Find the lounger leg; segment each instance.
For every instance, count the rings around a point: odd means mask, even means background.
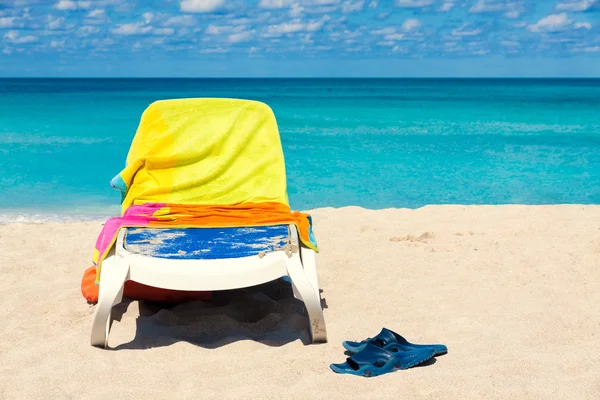
[[[301,254],[302,264],[305,272],[309,281],[312,286],[316,291],[317,294],[320,298],[316,265],[316,258],[314,250],[304,247],[301,250]]]
[[[100,289],[98,302],[92,326],[91,339],[91,345],[100,347],[107,348],[108,344],[108,337],[110,326],[111,311],[113,306],[120,303],[123,296],[124,284],[129,276],[129,266],[118,260],[123,260],[113,255],[112,255],[105,259],[102,264]]]
[[[327,335],[323,312],[321,305],[320,298],[318,294],[318,289],[315,290],[311,284],[304,270],[299,257],[296,256],[288,259],[286,263],[288,274],[292,281],[294,292],[298,294],[304,303],[308,313],[309,318],[311,338],[312,342],[327,342]]]

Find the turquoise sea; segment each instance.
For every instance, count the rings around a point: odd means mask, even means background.
[[[95,218],[118,214],[120,194],[109,185],[109,180],[121,170],[142,111],[156,99],[188,97],[233,97],[259,100],[271,105],[278,120],[287,166],[291,207],[303,210],[318,207],[356,205],[374,209],[393,207],[417,208],[429,204],[511,204],[600,203],[600,80],[452,79],[0,79],[0,222],[46,218]]]

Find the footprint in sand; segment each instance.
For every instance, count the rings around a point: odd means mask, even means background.
[[[426,232],[417,237],[411,234],[408,235],[403,237],[391,237],[389,240],[392,242],[402,242],[406,241],[411,242],[422,242],[427,243],[426,240],[435,238],[435,237],[434,233],[430,232]]]
[[[454,235],[459,236],[471,236],[475,235],[475,232],[471,231],[466,232],[468,233],[463,233],[459,232],[454,234]]]

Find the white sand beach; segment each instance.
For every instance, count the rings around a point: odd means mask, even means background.
[[[321,251],[317,259],[329,339],[327,344],[308,345],[307,321],[301,304],[286,290],[279,294],[274,285],[217,295],[212,303],[192,302],[168,308],[128,301],[116,307],[109,343],[111,350],[101,350],[88,345],[93,309],[80,295],[80,281],[84,270],[90,265],[93,246],[102,223],[96,222],[1,225],[0,237],[0,399],[327,399],[568,399],[599,399],[600,391],[600,206],[510,206],[428,206],[417,210],[395,209],[372,211],[354,207],[311,210]],[[450,351],[427,365],[372,378],[334,374],[328,364],[345,360],[342,340],[359,340],[377,334],[383,326],[397,331],[415,343],[445,343]]]

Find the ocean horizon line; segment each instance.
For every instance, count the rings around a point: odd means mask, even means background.
[[[530,77],[526,76],[518,77],[479,77],[475,76],[471,77],[426,77],[355,77],[351,76],[347,77],[326,77],[322,76],[308,77],[204,77],[177,77],[155,76],[123,76],[119,77],[101,76],[76,76],[72,77],[58,76],[0,76],[0,80],[85,80],[273,80],[362,80],[421,80],[426,81],[439,80],[458,81],[473,80],[492,81],[490,80],[513,81],[533,80],[538,81],[557,81],[555,80],[568,81],[600,80],[600,75],[595,77],[570,77],[566,76],[544,77]]]

